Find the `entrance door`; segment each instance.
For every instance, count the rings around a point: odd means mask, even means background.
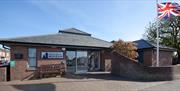
[[[36,62],[37,64],[36,59],[36,48],[29,48],[28,51],[28,62],[29,68],[35,68],[36,66]]]
[[[100,52],[98,51],[84,51],[76,50],[74,51],[66,51],[66,55],[67,59],[66,64],[67,62],[67,72],[73,73],[77,72],[78,73],[84,73],[88,71],[98,71],[100,68]]]
[[[67,72],[71,73],[75,73],[76,71],[76,51],[66,51],[66,55],[67,59],[66,63],[67,65]]]
[[[88,55],[87,51],[77,51],[77,72],[80,73],[84,73],[88,71],[88,60],[87,53]]]
[[[72,73],[76,73],[74,72],[80,73],[84,73],[88,71],[88,62],[87,51],[68,51],[66,52],[67,62],[66,60],[67,66],[67,72]]]

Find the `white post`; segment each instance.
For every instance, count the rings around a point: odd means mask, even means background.
[[[156,25],[157,29],[156,34],[157,32],[157,46],[156,50],[157,48],[157,52],[156,55],[157,53],[156,58],[156,65],[158,68],[159,64],[159,26],[157,25],[159,25],[158,12],[158,0],[156,0],[157,12],[157,24]]]

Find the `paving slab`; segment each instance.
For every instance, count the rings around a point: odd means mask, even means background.
[[[170,81],[163,84],[156,85],[149,88],[147,88],[143,90],[140,91],[180,91],[180,80],[173,80],[175,81]]]
[[[63,77],[59,77],[47,78],[35,80],[19,81],[1,82],[0,85],[0,91],[138,91],[153,87],[159,85],[167,83],[166,81],[152,82],[133,81],[125,79],[121,77],[119,77],[108,75],[92,75],[90,76],[83,76],[67,77],[69,76]]]

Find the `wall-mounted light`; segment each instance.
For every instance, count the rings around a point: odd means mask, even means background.
[[[63,51],[67,50],[65,49],[67,48],[62,48]]]

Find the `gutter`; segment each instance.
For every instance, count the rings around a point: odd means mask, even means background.
[[[9,48],[4,45],[2,45],[3,48],[9,50],[11,49]]]

